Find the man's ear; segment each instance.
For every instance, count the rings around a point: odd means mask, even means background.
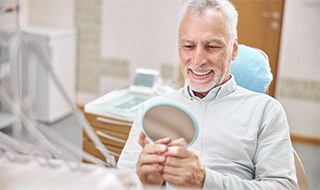
[[[237,56],[238,52],[238,44],[237,39],[236,39],[233,45],[232,60],[235,60]]]

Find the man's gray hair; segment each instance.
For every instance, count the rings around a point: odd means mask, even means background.
[[[228,32],[231,37],[231,39],[236,39],[237,37],[237,33],[238,15],[237,11],[233,5],[228,1],[230,0],[186,0],[182,6],[180,12],[180,21],[186,13],[191,12],[197,12],[201,13],[207,10],[212,8],[222,12],[226,17],[227,20]]]

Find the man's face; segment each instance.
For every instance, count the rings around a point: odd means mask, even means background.
[[[236,57],[237,51],[237,42],[231,39],[227,31],[227,26],[225,21],[225,16],[221,13],[215,10],[209,9],[202,13],[188,12],[182,19],[179,31],[179,53],[183,75],[187,83],[193,91],[203,93],[207,92],[214,87],[224,83],[230,78],[229,71],[230,62]]]

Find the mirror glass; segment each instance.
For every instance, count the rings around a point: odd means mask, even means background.
[[[193,114],[190,109],[179,103],[174,101],[155,101],[147,104],[142,115],[140,119],[140,126],[142,126],[142,129],[146,136],[153,142],[163,138],[169,137],[173,140],[183,138],[187,141],[187,145],[190,146],[194,142],[198,135],[198,125],[196,120]]]

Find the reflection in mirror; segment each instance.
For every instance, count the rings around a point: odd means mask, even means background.
[[[198,133],[198,126],[195,118],[192,112],[186,107],[176,102],[167,100],[165,101],[156,101],[148,103],[145,110],[141,116],[140,123],[145,134],[148,138],[154,142],[160,139],[164,138],[169,137],[173,140],[183,138],[187,141],[187,145],[190,146],[194,142],[197,137]]]

